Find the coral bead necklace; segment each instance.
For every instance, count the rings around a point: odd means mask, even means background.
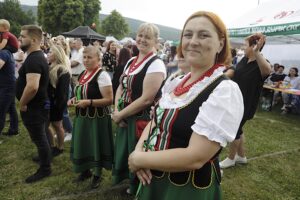
[[[81,84],[84,84],[96,73],[99,68],[102,68],[98,66],[97,68],[96,66],[94,70],[93,68],[93,71],[88,75],[87,76],[88,71],[86,70],[83,74],[79,80],[80,85]]]
[[[153,55],[153,52],[148,53],[139,63],[136,63],[139,57],[139,56],[136,57],[131,64],[128,72],[129,74],[136,70],[142,63],[152,55]]]
[[[216,69],[220,67],[221,65],[219,64],[217,64],[215,65],[209,69],[204,73],[196,80],[189,84],[185,86],[184,86],[187,81],[191,78],[191,74],[190,74],[177,86],[173,92],[175,96],[179,96],[189,91],[190,88],[195,84],[202,80],[206,77],[210,77]]]

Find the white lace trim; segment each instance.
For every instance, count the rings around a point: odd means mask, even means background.
[[[180,79],[181,78],[176,78],[170,82],[162,88],[162,96],[159,102],[160,107],[166,109],[171,109],[181,107],[185,105],[186,105],[198,95],[205,87],[211,83],[214,79],[223,74],[223,72],[225,69],[225,67],[219,67],[219,68],[215,70],[213,74],[210,77],[206,77],[201,81],[192,86],[184,98],[171,97],[171,95],[170,95],[176,87],[184,78]]]

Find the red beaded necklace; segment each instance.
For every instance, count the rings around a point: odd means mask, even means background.
[[[152,55],[153,55],[153,52],[151,52],[145,56],[140,62],[136,64],[137,60],[138,60],[139,56],[136,57],[131,64],[129,69],[128,74],[132,73],[134,71],[147,59]]]
[[[85,84],[97,71],[100,67],[95,68],[85,79],[86,73],[87,75],[87,70],[86,70],[79,80],[80,85],[81,84]]]
[[[173,92],[175,96],[179,96],[189,91],[189,90],[193,85],[202,80],[206,77],[210,77],[217,68],[221,66],[220,64],[217,64],[215,65],[209,69],[202,75],[196,80],[193,82],[185,86],[184,86],[186,82],[190,79],[191,75],[190,73],[178,86],[177,86]]]

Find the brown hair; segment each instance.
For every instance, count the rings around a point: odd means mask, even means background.
[[[224,40],[224,44],[223,48],[219,54],[218,55],[216,62],[222,64],[226,65],[230,65],[231,61],[231,57],[230,44],[226,27],[225,25],[219,16],[211,12],[203,11],[198,11],[193,14],[187,19],[185,23],[181,34],[181,38],[180,43],[177,50],[178,54],[178,56],[183,58],[182,49],[182,44],[183,32],[188,22],[192,19],[199,17],[205,17],[212,22],[212,23],[215,27],[217,31],[217,33],[220,39],[223,38]]]
[[[39,26],[33,25],[25,25],[21,27],[21,30],[26,30],[28,34],[31,38],[34,38],[38,40],[38,41],[42,41],[43,34],[42,30]]]
[[[118,65],[121,66],[125,66],[128,61],[131,57],[131,54],[129,49],[127,48],[122,48],[119,53],[118,60]]]
[[[110,41],[109,41],[107,45],[106,52],[109,52],[110,51],[110,47],[112,43],[116,43],[112,40]],[[115,56],[117,52],[115,49]]]

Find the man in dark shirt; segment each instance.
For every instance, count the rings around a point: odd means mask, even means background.
[[[229,156],[224,160],[220,163],[220,167],[223,168],[231,167],[238,163],[243,163],[244,165],[247,161],[245,154],[244,147],[243,127],[247,120],[252,119],[255,113],[258,103],[263,84],[265,80],[271,72],[271,67],[270,63],[266,60],[260,52],[265,44],[265,36],[257,33],[253,35],[246,38],[245,43],[245,57],[238,63],[234,73],[233,81],[235,81],[239,86],[243,96],[244,106],[244,115],[237,133],[235,140],[231,143],[229,151]]]
[[[4,127],[5,122],[6,114],[9,110],[10,116],[10,126],[8,131],[5,135],[14,135],[18,134],[18,117],[15,105],[15,81],[16,83],[15,74],[15,63],[12,54],[7,50],[0,50],[0,136],[2,132]]]
[[[32,140],[37,147],[40,163],[40,167],[37,172],[30,176],[24,181],[27,183],[32,183],[50,175],[51,173],[51,158],[50,147],[46,135],[45,128],[48,118],[49,102],[47,96],[47,88],[49,80],[49,67],[43,53],[40,48],[40,44],[42,39],[42,31],[38,26],[32,25],[26,25],[21,28],[20,38],[21,48],[24,52],[27,52],[27,57],[19,71],[19,77],[17,81],[16,96],[20,102],[20,113],[24,124],[27,129]]]
[[[285,67],[283,65],[279,65],[277,70],[278,71],[270,75],[270,79],[272,82],[276,82],[283,81],[284,79],[287,75],[283,72]]]

